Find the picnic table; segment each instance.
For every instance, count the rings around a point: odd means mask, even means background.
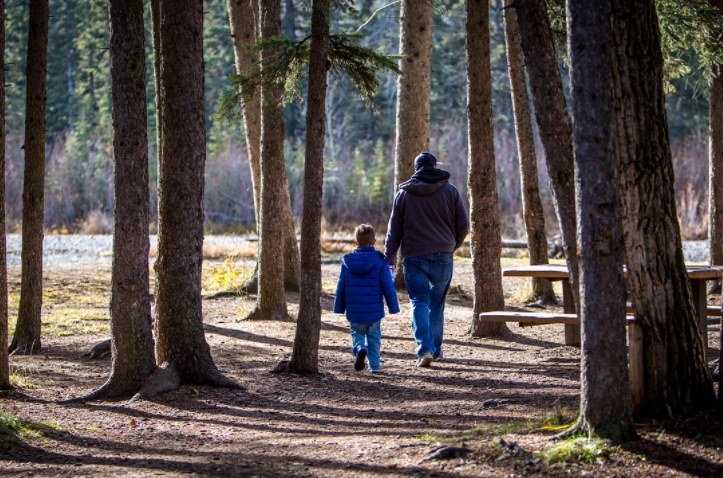
[[[537,265],[509,268],[502,271],[503,276],[510,277],[528,277],[545,278],[551,281],[562,281],[563,309],[564,314],[575,314],[575,306],[569,280],[570,276],[567,266],[563,264],[558,265],[549,264],[547,265]],[[707,303],[707,281],[722,278],[723,271],[720,267],[710,266],[686,266],[691,285],[693,302],[700,324],[705,345],[707,347],[708,308]],[[580,345],[580,325],[570,324],[565,324],[565,343],[569,345]],[[627,277],[627,268],[623,274]]]

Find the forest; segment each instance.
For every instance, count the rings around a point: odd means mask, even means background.
[[[111,119],[107,8],[105,0],[59,0],[50,2],[48,61],[48,152],[45,224],[52,231],[110,233],[113,197]],[[356,225],[357,214],[382,227],[393,196],[393,174],[396,83],[393,72],[382,72],[374,102],[377,114],[363,103],[346,77],[337,78],[330,84],[325,162],[326,169],[324,215],[329,233]],[[213,119],[219,96],[229,88],[229,74],[236,72],[227,10],[223,0],[204,1],[204,78],[207,155],[205,201],[208,232],[252,232],[254,220],[248,163],[241,120]],[[682,76],[670,79],[667,106],[675,168],[679,215],[685,239],[704,239],[707,229],[707,155],[708,113],[706,72],[695,60],[696,49],[674,52],[690,65]],[[465,99],[466,87],[464,58],[458,54],[464,47],[464,1],[435,2],[434,12],[431,114],[432,136],[431,152],[446,159],[446,165],[456,178],[465,176],[467,148]],[[499,204],[504,237],[524,237],[512,109],[504,43],[502,1],[490,2],[490,43]],[[6,209],[9,231],[18,230],[21,220],[22,160],[28,8],[27,2],[9,2],[6,8],[6,78],[7,118]],[[292,210],[297,222],[301,215],[303,171],[304,103],[296,99],[284,107],[285,153]],[[397,52],[399,4],[394,4],[374,16],[362,29],[362,44],[389,53]],[[150,167],[150,186],[155,192],[156,178],[155,112],[150,15],[146,0],[146,58]],[[310,22],[304,2],[282,2],[282,31],[292,40],[309,34]],[[337,31],[356,31],[384,1],[362,0],[355,5],[356,11],[334,13],[332,28]],[[541,190],[547,220],[554,232],[556,219],[550,200],[545,167],[539,167]],[[561,75],[567,79],[567,64],[560,58]],[[544,165],[544,155],[538,143],[538,161]],[[156,216],[156,203],[152,202],[152,217]],[[458,185],[464,193],[466,183]]]
[[[1,11],[0,156],[0,292],[0,467],[11,476],[59,475],[344,476],[720,476],[723,472],[720,365],[723,354],[723,73],[723,0],[474,0],[442,2],[427,0],[109,0],[105,1],[9,0]]]

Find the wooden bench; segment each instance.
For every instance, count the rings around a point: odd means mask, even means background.
[[[721,314],[721,308],[716,306],[707,306],[707,324],[710,325],[719,324],[721,319],[720,320]],[[626,312],[630,315],[634,314],[633,304],[627,302],[626,307]]]
[[[641,328],[632,315],[627,315],[627,322],[628,327],[629,367],[632,401],[634,409],[642,406],[644,395],[644,381],[643,334]],[[480,314],[480,321],[487,322],[518,322],[520,327],[550,324],[564,324],[566,328],[566,345],[577,345],[569,343],[568,328],[581,325],[577,314],[557,313],[515,312],[497,311]],[[708,314],[719,317],[707,319],[709,324],[720,322],[721,309],[716,307],[708,307]],[[628,313],[632,312],[632,307],[628,303]]]
[[[496,311],[480,314],[480,321],[487,322],[518,322],[520,327],[551,324],[565,324],[565,345],[580,345],[580,320],[576,314],[562,313],[513,312]]]

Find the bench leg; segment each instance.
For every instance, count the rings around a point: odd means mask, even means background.
[[[641,327],[634,322],[629,324],[628,328],[629,338],[629,370],[631,389],[631,393],[632,409],[634,414],[638,414],[642,409],[644,398],[644,377],[643,335]]]
[[[564,313],[568,313],[575,314],[575,305],[569,280],[562,280],[563,300],[563,309]],[[580,325],[565,325],[565,344],[568,345],[579,346],[581,343],[581,329]]]
[[[691,286],[692,300],[695,308],[695,312],[698,318],[701,329],[704,347],[707,352],[708,345],[707,320],[707,296],[706,279],[690,279]]]

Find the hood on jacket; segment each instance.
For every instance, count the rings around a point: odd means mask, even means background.
[[[430,167],[423,167],[414,174],[411,179],[401,184],[399,188],[414,195],[421,196],[431,195],[441,188],[449,179],[451,175],[447,171]]]
[[[382,252],[378,251],[372,246],[358,246],[352,253],[346,254],[343,258],[343,263],[346,265],[350,272],[356,275],[364,275],[370,272],[378,264],[380,260],[385,260],[385,256]]]

